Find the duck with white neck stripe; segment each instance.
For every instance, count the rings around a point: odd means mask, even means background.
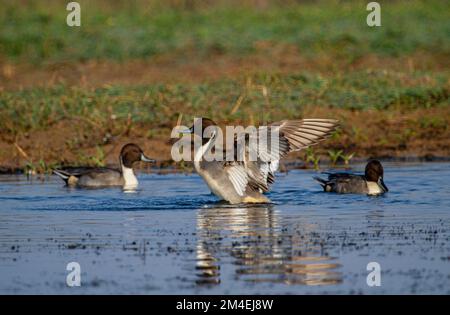
[[[53,172],[64,180],[67,186],[86,188],[91,188],[117,186],[121,186],[125,189],[135,189],[138,185],[138,181],[132,168],[134,163],[139,161],[148,162],[155,162],[155,160],[146,157],[142,150],[138,145],[131,143],[124,145],[119,156],[120,169],[109,168],[105,167],[92,167],[70,168],[58,170],[54,170]]]
[[[250,203],[267,203],[271,201],[263,194],[269,191],[269,187],[275,180],[275,173],[278,169],[280,159],[290,152],[297,151],[316,144],[324,140],[332,134],[338,126],[338,121],[333,119],[309,119],[285,120],[271,124],[267,126],[262,126],[252,132],[238,134],[234,140],[234,147],[238,148],[240,142],[245,144],[233,152],[225,151],[223,155],[233,157],[231,161],[215,160],[208,160],[207,155],[214,146],[220,132],[219,128],[213,120],[206,118],[196,121],[190,129],[180,131],[181,133],[194,134],[194,139],[199,136],[202,141],[199,150],[195,151],[194,164],[195,170],[205,181],[212,193],[231,204]],[[271,141],[264,140],[265,135],[275,139],[278,145],[274,146]],[[210,131],[209,138],[204,137],[206,131]],[[196,122],[201,122],[200,128],[196,128]]]
[[[366,166],[364,175],[347,173],[325,173],[329,177],[325,179],[318,177],[314,177],[321,185],[325,192],[332,192],[344,194],[349,193],[375,195],[380,195],[389,191],[383,180],[384,172],[382,164],[377,160],[370,160]]]

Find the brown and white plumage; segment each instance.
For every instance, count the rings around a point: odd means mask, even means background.
[[[67,186],[90,188],[97,187],[101,187],[122,186],[126,189],[133,189],[137,187],[138,183],[137,179],[132,168],[134,163],[139,161],[150,162],[154,162],[154,160],[145,156],[143,151],[137,144],[130,143],[123,146],[119,157],[120,169],[116,169],[104,167],[69,167],[69,168],[53,170],[53,173],[57,175],[64,180]]]
[[[266,202],[270,201],[262,194],[268,191],[270,186],[274,181],[274,174],[278,169],[280,159],[290,152],[300,150],[316,144],[324,140],[336,130],[338,124],[337,120],[329,119],[303,119],[301,120],[285,120],[261,127],[249,133],[240,133],[234,140],[235,153],[233,161],[208,161],[202,160],[194,164],[197,171],[206,181],[212,192],[231,203],[256,202]],[[214,133],[209,141],[204,141],[201,152],[201,156],[212,147],[215,141]],[[203,118],[202,131],[207,127],[214,126],[218,128],[213,121]],[[239,142],[244,145],[238,146]],[[272,139],[276,141],[272,144]]]
[[[337,124],[337,120],[327,119],[305,119],[301,120],[285,120],[258,128],[257,132],[253,132],[247,136],[248,141],[244,147],[246,151],[241,161],[228,162],[224,169],[229,173],[230,180],[237,191],[241,196],[247,186],[262,193],[269,191],[269,187],[274,181],[274,174],[279,169],[279,160],[290,152],[300,150],[316,144],[324,140],[336,130]],[[272,133],[278,142],[278,146],[271,145],[270,141]],[[248,158],[252,153],[257,157],[256,161],[252,161]],[[240,137],[247,137],[243,133]],[[256,137],[255,141],[251,140]]]
[[[383,179],[384,171],[382,164],[377,160],[370,160],[366,166],[364,175],[345,173],[324,173],[328,175],[326,179],[318,177],[313,178],[318,181],[323,188],[325,192],[348,193],[353,193],[373,195],[379,195],[388,192],[389,190],[385,184]]]

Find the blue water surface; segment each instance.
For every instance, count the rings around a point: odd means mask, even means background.
[[[0,176],[0,293],[7,294],[132,294],[308,294],[313,293],[360,294],[450,294],[450,163],[387,163],[385,167],[385,181],[391,191],[383,196],[323,194],[320,187],[311,177],[318,174],[311,170],[293,170],[279,175],[269,196],[274,204],[254,206],[230,206],[217,201],[198,175],[173,174],[167,175],[139,174],[139,191],[129,193],[116,188],[88,190],[66,188],[58,178],[50,176],[44,180],[8,175]],[[81,287],[69,287],[66,283],[68,262],[78,262],[81,267]],[[381,269],[381,286],[369,286],[367,264],[377,262]],[[365,165],[355,165],[354,170],[361,171]]]

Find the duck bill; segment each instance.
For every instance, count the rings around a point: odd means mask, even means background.
[[[181,134],[193,134],[194,132],[194,125],[193,125],[189,128],[185,126],[178,126],[178,129],[182,129],[177,131]]]
[[[181,134],[192,134],[193,132],[192,128],[188,129],[181,130],[178,132]]]
[[[378,182],[379,184],[385,192],[388,192],[389,190],[385,184],[382,177],[381,176]]]
[[[146,162],[153,163],[157,161],[155,160],[147,157],[143,154],[141,154],[141,161]]]

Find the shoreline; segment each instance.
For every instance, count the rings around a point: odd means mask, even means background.
[[[349,164],[339,163],[334,164],[329,160],[324,160],[324,162],[319,164],[317,171],[328,169],[344,170],[351,169],[355,166],[365,164],[369,159],[374,158],[380,160],[383,164],[388,163],[402,163],[406,164],[423,163],[443,163],[450,162],[450,156],[403,156],[401,157],[370,157],[353,159]],[[189,174],[195,172],[191,162],[185,162],[188,164],[184,166],[179,166],[179,163],[167,160],[168,161],[157,161],[157,166],[143,167],[134,167],[134,169],[146,174],[154,173],[160,175],[183,173]],[[286,159],[281,161],[279,172],[285,172],[293,170],[313,170],[316,168],[311,164],[302,159]],[[0,175],[30,175],[35,176],[52,174],[51,170],[47,170],[46,172],[33,172],[25,167],[13,167],[0,165]],[[104,167],[119,168],[119,164],[108,164]],[[88,165],[79,165],[78,167],[91,167]],[[62,166],[66,168],[71,166]]]
[[[150,123],[119,119],[97,122],[82,120],[82,115],[51,122],[45,127],[37,127],[19,132],[15,135],[0,132],[0,173],[12,173],[29,169],[37,173],[45,173],[52,169],[73,166],[102,166],[118,164],[118,156],[123,145],[130,142],[138,144],[148,156],[158,161],[156,165],[159,169],[169,168],[184,169],[190,165],[186,162],[177,164],[171,159],[171,149],[175,139],[170,138],[172,126],[176,126],[180,115],[173,113],[167,118],[167,122]],[[422,160],[429,161],[450,159],[450,106],[441,106],[427,108],[408,109],[403,108],[354,110],[321,106],[306,106],[301,108],[301,112],[286,117],[274,109],[271,121],[278,121],[284,118],[293,119],[297,117],[309,117],[336,118],[341,122],[340,129],[325,141],[310,149],[291,153],[286,160],[320,161],[321,164],[333,159],[333,155],[340,153],[340,157],[335,161],[343,162],[353,154],[349,162],[371,158],[377,158],[381,160]],[[256,120],[230,117],[216,119],[213,114],[213,119],[219,122],[219,126],[236,123],[253,126]],[[188,124],[194,114],[188,113],[180,124]]]

